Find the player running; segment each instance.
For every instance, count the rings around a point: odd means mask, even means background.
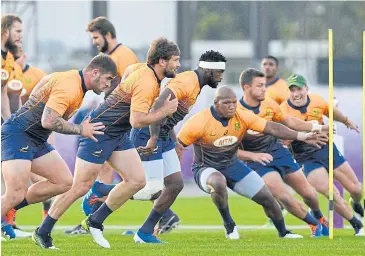
[[[169,97],[173,99],[177,99],[179,103],[177,110],[172,116],[151,125],[142,129],[132,129],[130,137],[132,141],[139,151],[141,155],[142,162],[146,173],[147,183],[145,187],[132,197],[137,200],[150,200],[159,197],[155,202],[154,206],[147,219],[135,235],[134,240],[137,243],[160,243],[161,241],[153,234],[155,226],[162,216],[167,219],[170,215],[170,220],[164,227],[161,225],[156,233],[162,233],[167,229],[171,228],[179,222],[177,216],[173,214],[169,208],[173,203],[183,187],[183,181],[179,159],[183,152],[183,148],[179,143],[175,143],[176,137],[173,130],[174,126],[186,116],[195,103],[198,96],[205,85],[215,88],[222,79],[225,68],[226,59],[221,53],[214,51],[208,51],[201,55],[199,62],[199,67],[193,71],[187,71],[179,74],[168,83],[153,106],[152,111],[155,111],[162,107],[164,101]]]
[[[147,56],[147,64],[135,71],[112,92],[101,105],[90,114],[91,122],[101,122],[105,125],[104,136],[97,136],[98,142],[87,139],[81,139],[79,145],[75,166],[74,182],[72,188],[65,194],[56,198],[46,218],[34,233],[34,238],[40,247],[46,249],[51,249],[53,246],[50,234],[54,225],[62,215],[77,199],[86,194],[91,187],[100,171],[102,164],[108,161],[121,176],[124,180],[114,187],[101,207],[82,222],[83,228],[91,233],[95,242],[102,247],[110,249],[110,245],[103,235],[103,222],[108,216],[120,207],[137,192],[145,186],[146,180],[142,164],[138,154],[128,135],[131,127],[142,128],[162,119],[176,111],[178,100],[166,99],[160,111],[149,112],[154,100],[159,96],[161,80],[167,77],[174,77],[176,71],[180,66],[179,60],[180,50],[176,44],[164,38],[158,38],[151,43]]]
[[[2,163],[2,169],[7,192],[2,196],[1,213],[3,218],[11,208],[19,209],[31,204],[44,201],[56,195],[66,192],[72,186],[72,177],[69,169],[61,157],[47,141],[49,135],[53,131],[65,134],[71,134],[80,135],[94,139],[94,134],[104,134],[99,130],[105,127],[100,123],[90,123],[88,119],[78,126],[67,121],[80,106],[86,91],[91,90],[99,94],[109,86],[111,81],[116,75],[116,65],[107,55],[99,55],[92,59],[88,66],[79,71],[75,70],[55,73],[45,77],[41,81],[35,88],[28,101],[3,124],[1,137]],[[28,188],[29,177],[31,172],[46,178]]]
[[[301,75],[293,74],[288,79],[288,84],[290,91],[290,98],[286,101],[282,103],[281,108],[286,115],[290,115],[318,126],[323,124],[323,117],[329,115],[328,104],[320,95],[314,94],[308,94],[308,86],[305,78]],[[310,184],[320,193],[328,198],[328,171],[329,167],[328,158],[328,143],[320,149],[307,145],[295,140],[290,144],[295,158],[300,164],[304,166],[303,170]],[[334,178],[350,193],[351,197],[353,210],[362,217],[364,213],[361,203],[362,191],[362,187],[353,170],[334,144]],[[336,187],[334,187],[334,209],[350,223],[354,229],[356,236],[364,236],[364,231],[362,223],[353,214],[345,200],[341,196]],[[348,128],[354,130],[359,133],[359,128],[338,109],[334,107],[333,113],[335,121],[341,122]]]
[[[113,59],[117,66],[118,72],[118,76],[112,81],[112,86],[105,91],[105,98],[117,87],[123,75],[126,68],[130,65],[138,63],[138,59],[131,49],[120,43],[118,41],[114,25],[105,17],[97,17],[89,22],[86,30],[89,34],[92,40],[93,45],[96,46],[99,52],[107,54]],[[107,163],[103,163],[101,170],[92,188],[85,196],[82,204],[83,210],[86,216],[96,211],[102,204],[104,200],[103,197],[107,195],[115,185],[112,186],[114,169]],[[88,232],[82,228],[81,224],[70,230],[66,230],[65,233],[72,234],[85,234]]]
[[[311,230],[311,236],[316,237],[329,234],[328,229],[328,224],[319,208],[319,203],[317,194],[315,190],[308,182],[302,172],[300,166],[296,162],[288,149],[283,146],[279,139],[273,136],[260,133],[249,130],[242,143],[244,150],[239,150],[239,159],[246,160],[247,166],[256,171],[264,180],[266,185],[277,200],[291,213],[308,224]],[[311,131],[315,132],[328,131],[328,126],[316,124],[308,123],[284,114],[277,103],[271,99],[265,96],[266,88],[266,84],[265,74],[255,69],[246,69],[241,73],[240,80],[241,87],[244,92],[243,98],[239,102],[239,108],[245,111],[251,112],[258,116],[267,120],[281,123],[292,129],[300,131]],[[304,201],[312,210],[314,217],[308,213],[303,203],[295,198],[290,192],[286,184],[293,188],[304,200]]]
[[[236,225],[229,212],[228,201],[227,186],[237,193],[250,199],[263,206],[267,216],[272,219],[274,224],[278,231],[280,237],[287,238],[301,238],[302,236],[293,234],[286,229],[283,217],[279,206],[259,175],[253,171],[237,158],[237,152],[243,138],[248,129],[254,130],[282,138],[297,138],[305,142],[316,144],[318,139],[314,134],[310,133],[306,134],[294,131],[280,124],[268,121],[248,112],[237,109],[237,99],[233,90],[227,87],[218,88],[214,101],[214,105],[193,116],[183,126],[177,136],[179,143],[185,147],[193,144],[195,156],[193,166],[194,178],[200,189],[211,194],[212,199],[221,215],[223,220],[226,231],[226,237],[230,239],[238,239],[239,235]]]

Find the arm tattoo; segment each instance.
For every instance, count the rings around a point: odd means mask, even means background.
[[[82,125],[78,125],[68,122],[60,116],[57,112],[50,108],[46,107],[45,108],[42,117],[42,124],[46,124],[47,129],[60,133],[64,134],[77,135],[81,135],[82,131]]]

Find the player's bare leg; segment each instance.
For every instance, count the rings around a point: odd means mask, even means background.
[[[66,163],[63,159],[57,152],[58,151],[53,150],[47,154],[33,160],[31,169],[32,173],[34,173],[45,178],[41,180],[29,187],[26,199],[29,204],[35,203],[42,202],[51,198],[57,195],[63,194],[71,188],[72,184],[72,175]]]
[[[46,216],[47,215],[52,203],[52,198],[42,202],[43,206],[42,213],[43,220]],[[45,180],[45,178],[38,175],[34,173],[31,173],[30,179],[33,184],[43,180]]]
[[[363,208],[361,204],[362,192],[362,187],[355,174],[348,162],[344,162],[343,164],[338,167],[334,170],[334,178],[339,181],[342,186],[350,193],[351,197],[351,203],[353,208],[355,212],[358,216],[359,218],[363,218],[364,216],[364,212]]]
[[[102,233],[104,220],[112,213],[123,205],[124,203],[145,186],[146,180],[143,167],[139,156],[135,148],[122,151],[114,151],[108,161],[113,167],[122,177],[123,181],[115,186],[111,191],[103,204],[95,213],[91,215],[85,220],[82,223],[83,228],[90,231],[96,243],[102,247],[106,248],[110,248],[108,241],[104,238]]]
[[[2,174],[4,181],[5,186],[1,187],[5,189],[4,193],[1,198],[1,211],[2,229],[2,233],[8,238],[15,238],[16,235],[12,227],[12,224],[7,222],[5,217],[7,213],[17,205],[23,201],[26,195],[28,188],[28,184],[31,167],[31,161],[18,159],[16,160],[11,160],[5,161],[1,163]]]
[[[363,226],[360,220],[359,220],[353,215],[352,211],[346,201],[342,197],[339,192],[336,186],[334,186],[334,210],[338,213],[343,217],[350,222],[355,231],[355,234],[359,234]],[[323,167],[314,170],[310,172],[307,178],[309,182],[317,191],[323,195],[328,199],[329,198],[328,191],[329,187],[328,184],[328,174],[325,168]]]
[[[164,178],[164,184],[165,186],[162,191],[161,194],[155,202],[152,210],[147,218],[144,223],[135,235],[134,240],[137,243],[147,243],[145,242],[154,243],[161,243],[161,241],[153,236],[154,228],[165,212],[169,209],[176,199],[178,195],[182,190],[184,185],[183,182],[183,178],[180,171],[169,175]]]
[[[316,236],[320,236],[322,228],[317,219],[307,212],[305,205],[300,201],[294,198],[290,191],[286,185],[283,181],[279,173],[275,172],[269,172],[263,176],[266,185],[269,189],[273,196],[282,203],[284,207],[288,210],[288,212],[307,223],[311,229],[312,235]]]
[[[329,233],[329,227],[328,222],[324,216],[320,209],[318,197],[317,192],[310,184],[306,178],[302,170],[287,174],[284,178],[285,182],[297,192],[303,199],[306,205],[310,208],[312,213],[317,220],[321,223],[322,229],[322,234],[328,237]]]

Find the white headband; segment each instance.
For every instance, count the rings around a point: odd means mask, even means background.
[[[199,67],[207,69],[214,69],[221,70],[225,70],[225,62],[212,62],[200,61],[199,63]]]

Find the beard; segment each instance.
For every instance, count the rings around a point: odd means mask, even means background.
[[[164,76],[167,78],[175,78],[176,77],[176,73],[173,71],[169,71],[165,70],[164,72]]]
[[[5,48],[7,48],[9,52],[13,54],[15,56],[17,54],[18,50],[19,47],[13,43],[10,39],[10,38],[6,41],[5,46]]]
[[[99,52],[103,53],[107,52],[108,48],[108,42],[105,36],[103,36],[104,41],[104,45],[100,48]]]

